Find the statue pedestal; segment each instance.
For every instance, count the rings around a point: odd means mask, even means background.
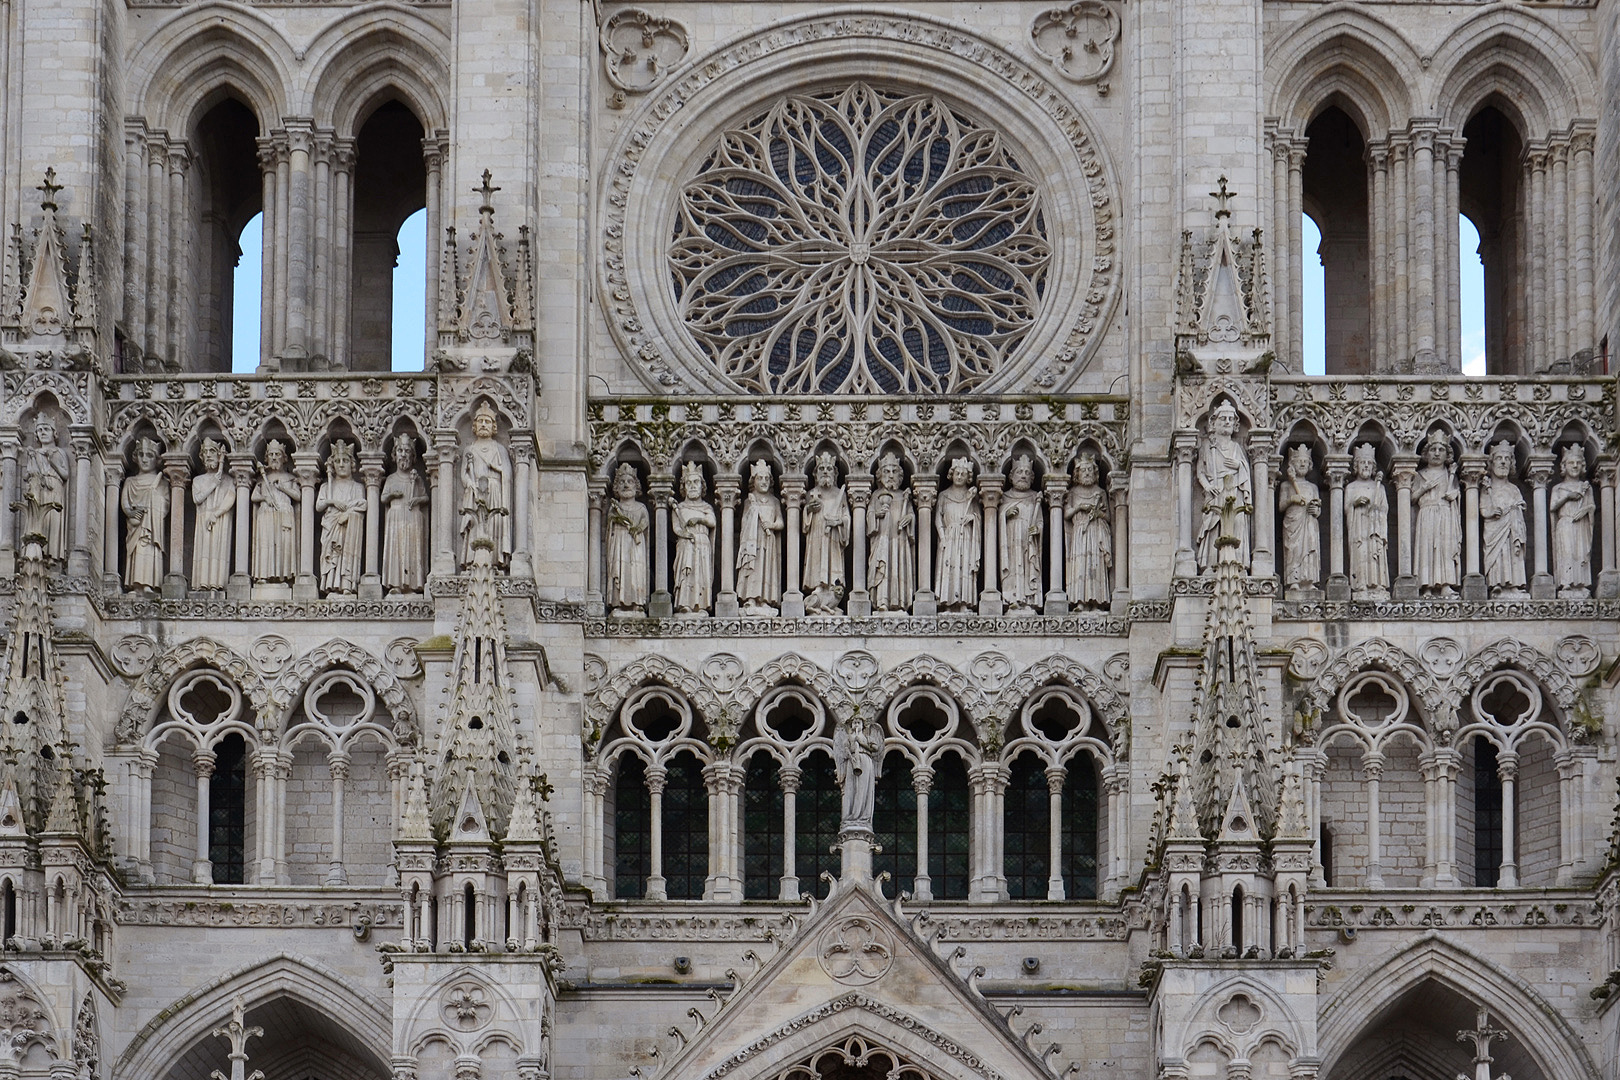
[[[869,885],[873,880],[872,861],[876,836],[870,828],[859,827],[841,830],[837,838],[841,856],[840,885],[855,883]]]
[[[1556,595],[1556,584],[1551,574],[1540,573],[1533,576],[1530,585],[1530,595],[1532,599],[1553,599]]]
[[[185,599],[187,591],[187,581],[183,574],[171,573],[164,576],[160,593],[164,599]]]
[[[226,589],[226,597],[230,600],[245,600],[249,598],[252,588],[249,576],[244,573],[233,573],[228,581]]]
[[[1053,590],[1046,592],[1042,613],[1046,615],[1064,615],[1070,612],[1069,600],[1066,593],[1061,590]]]
[[[358,597],[363,600],[374,600],[383,598],[383,589],[379,575],[367,574],[362,576],[358,586]]]

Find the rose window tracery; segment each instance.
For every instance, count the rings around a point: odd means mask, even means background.
[[[762,393],[958,393],[981,385],[1019,347],[1041,311],[1052,254],[1039,188],[1022,170],[999,133],[975,123],[935,96],[901,93],[858,83],[833,92],[786,96],[761,115],[727,132],[682,193],[669,258],[675,298],[683,323],[708,360],[739,387]]]

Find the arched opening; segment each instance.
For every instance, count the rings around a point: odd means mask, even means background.
[[[1062,795],[1061,871],[1067,899],[1095,899],[1098,894],[1099,839],[1099,790],[1097,765],[1087,753],[1074,755],[1068,762]]]
[[[246,1025],[263,1029],[268,1037],[251,1039],[247,1047],[251,1071],[260,1069],[268,1080],[303,1080],[308,1077],[336,1080],[387,1080],[391,1073],[386,1064],[337,1018],[291,997],[278,997],[255,1005],[246,1012]],[[160,1075],[162,1080],[207,1080],[222,1062],[222,1048],[229,1049],[218,1038],[205,1033]],[[228,1018],[228,1009],[218,1017],[222,1022]]]
[[[1319,230],[1319,246],[1313,249],[1307,241],[1300,253],[1302,267],[1308,267],[1319,257],[1322,273],[1322,309],[1323,371],[1327,374],[1363,374],[1372,372],[1369,228],[1369,201],[1365,142],[1359,128],[1343,110],[1333,105],[1322,111],[1306,128],[1307,148],[1302,170],[1304,211]]]
[[[1009,899],[1045,899],[1048,895],[1050,875],[1051,827],[1049,808],[1049,793],[1044,764],[1034,752],[1024,752],[1012,762],[1004,800],[1004,845],[1005,870]]]
[[[892,877],[892,888],[898,893],[915,893],[918,864],[918,798],[911,764],[901,752],[892,751],[885,757],[876,786],[873,822],[876,843],[881,850],[874,857],[875,873],[889,872]]]
[[[1459,252],[1459,326],[1463,375],[1477,376],[1486,375],[1485,280],[1481,237],[1472,220],[1465,214],[1458,214]]]
[[[386,371],[392,368],[395,353],[393,344],[396,271],[401,252],[398,240],[405,222],[426,206],[427,174],[422,145],[424,130],[418,118],[401,102],[390,101],[377,108],[360,128],[356,138],[350,305],[348,315],[349,369],[360,371]],[[425,255],[411,295],[426,296]],[[339,314],[339,341],[344,339],[342,318]],[[401,279],[400,289],[410,287]],[[419,358],[413,368],[422,368]]]
[[[256,255],[241,244],[249,222],[261,218],[263,192],[257,141],[260,130],[256,115],[235,97],[226,97],[206,112],[198,122],[193,139],[196,199],[195,239],[190,252],[175,251],[175,276],[180,298],[192,290],[198,301],[188,327],[181,302],[170,303],[168,312],[152,310],[152,328],[168,326],[176,346],[166,359],[186,370],[223,372],[256,369],[263,351],[262,339],[236,335],[234,323],[240,311],[261,307],[259,287],[262,247]],[[148,290],[148,306],[163,303],[161,290]],[[149,338],[148,353],[162,355],[162,345]],[[183,287],[190,278],[193,290]]]
[[[241,884],[245,882],[247,822],[246,743],[240,734],[233,733],[226,736],[214,747],[215,761],[213,772],[209,779],[209,803],[208,846],[214,884]]]
[[[1391,1078],[1472,1075],[1475,1059],[1475,1043],[1459,1040],[1459,1033],[1478,1029],[1480,1005],[1436,980],[1425,980],[1383,1006],[1322,1080],[1387,1080]],[[1543,1080],[1545,1075],[1516,1033],[1510,1033],[1489,1043],[1493,1076],[1511,1076],[1518,1080]],[[1490,1027],[1500,1029],[1505,1026],[1500,1015],[1491,1013]]]
[[[1493,105],[1480,108],[1464,127],[1465,146],[1459,167],[1459,209],[1479,234],[1477,250],[1483,273],[1483,322],[1485,371],[1490,374],[1530,374],[1534,369],[1529,358],[1534,354],[1524,288],[1527,260],[1522,186],[1524,142],[1515,125]]]
[[[612,843],[614,875],[614,897],[621,899],[641,899],[646,893],[647,880],[651,870],[651,806],[647,785],[646,766],[640,758],[631,753],[619,757],[610,818],[613,823]]]
[[[781,770],[775,758],[764,752],[755,752],[746,765],[743,800],[744,860],[744,899],[774,899],[780,894],[786,861],[785,796],[781,781]]]
[[[393,371],[416,371],[424,369],[428,342],[426,301],[427,253],[427,212],[425,207],[409,216],[401,226],[396,237],[396,245],[399,252],[393,276],[391,358]]]
[[[704,898],[709,868],[708,801],[701,763],[691,751],[683,751],[675,756],[668,765],[662,805],[662,864],[667,898],[673,900],[695,900]]]
[[[478,897],[473,884],[469,882],[464,886],[462,900],[462,922],[461,933],[463,946],[470,951],[478,936]]]
[[[230,369],[233,373],[250,374],[256,371],[260,363],[262,325],[262,288],[263,230],[264,216],[262,211],[253,216],[242,229],[237,241],[240,254],[232,277]]]
[[[1300,214],[1302,243],[1300,255],[1302,287],[1301,320],[1303,329],[1302,373],[1309,375],[1325,375],[1325,283],[1320,250],[1322,241],[1320,229],[1309,214]]]
[[[796,809],[796,873],[802,891],[820,894],[824,891],[820,883],[822,872],[838,875],[841,859],[832,851],[842,822],[842,798],[832,758],[824,751],[816,751],[804,758]]]

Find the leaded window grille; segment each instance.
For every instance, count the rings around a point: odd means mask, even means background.
[[[677,755],[669,764],[662,809],[663,865],[668,899],[703,899],[708,873],[708,800],[701,764],[689,751]]]
[[[1093,762],[1083,754],[1069,761],[1062,796],[1062,854],[1061,867],[1066,889],[1066,896],[1071,899],[1095,899],[1098,893],[1098,824],[1099,808],[1097,771]]]
[[[1483,735],[1474,738],[1474,885],[1484,888],[1495,887],[1498,883],[1503,857],[1503,789],[1498,769],[1498,752],[1496,746]]]
[[[1049,793],[1043,765],[1033,753],[1024,753],[1012,762],[1004,800],[1004,842],[1005,872],[1009,897],[1013,899],[1045,899],[1048,894],[1050,841]]]
[[[719,372],[745,390],[762,393],[963,393],[983,384],[1019,348],[1042,310],[1052,252],[1039,187],[1024,171],[999,134],[938,98],[855,83],[841,89],[786,97],[724,134],[681,195],[669,255],[673,292],[682,320],[698,348]]]
[[[650,800],[646,785],[646,769],[642,760],[631,753],[620,756],[614,794],[614,818],[615,832],[614,855],[614,896],[620,899],[639,899],[645,894],[647,878],[651,871],[651,825]]]
[[[212,867],[212,879],[215,884],[242,884],[245,880],[246,816],[246,743],[240,735],[232,734],[221,740],[215,749],[215,766],[209,781],[209,856]]]
[[[928,827],[929,831],[929,872],[934,896],[940,900],[968,899],[970,875],[971,800],[967,768],[962,759],[953,753],[935,760],[934,778],[929,797]]]
[[[917,839],[917,799],[911,765],[900,752],[890,752],[885,759],[876,785],[873,823],[876,843],[882,850],[874,857],[874,872],[890,872],[895,892],[914,893],[918,850]]]
[[[774,899],[778,894],[779,884],[784,872],[785,836],[784,798],[780,783],[780,767],[770,755],[761,752],[753,755],[748,764],[745,776],[743,799],[744,855],[744,899]]]
[[[804,760],[796,808],[796,874],[804,890],[821,894],[820,875],[825,872],[838,876],[841,859],[832,850],[841,826],[842,796],[831,757],[823,751],[815,751]]]

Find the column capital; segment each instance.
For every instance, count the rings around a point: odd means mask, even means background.
[[[216,756],[212,750],[200,748],[195,750],[192,755],[192,765],[194,774],[199,780],[210,778],[215,769]]]
[[[1483,455],[1468,454],[1463,456],[1460,462],[1459,471],[1460,478],[1465,485],[1477,487],[1485,475],[1486,467],[1486,460]]]

